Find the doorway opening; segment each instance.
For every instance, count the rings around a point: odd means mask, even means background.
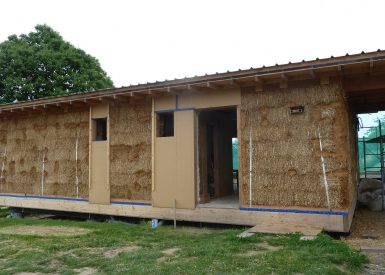
[[[364,206],[372,211],[385,211],[385,198],[384,194],[385,190],[385,163],[384,158],[385,152],[384,148],[385,144],[385,112],[378,112],[376,113],[359,114],[358,117],[359,124],[358,133],[358,162],[360,179],[358,189],[358,198],[359,206]]]
[[[198,172],[198,201],[199,207],[222,208],[239,208],[238,163],[238,147],[237,124],[237,112],[235,107],[231,108],[203,110],[198,113],[198,144],[197,148],[199,157]]]

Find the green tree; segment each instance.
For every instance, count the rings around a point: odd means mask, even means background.
[[[101,67],[97,59],[63,40],[60,34],[47,25],[37,25],[34,32],[32,32],[27,35],[23,34],[19,36],[13,35],[8,37],[8,39],[0,44],[0,103],[7,103],[16,101],[29,100],[45,97],[62,95],[70,93],[89,91],[105,88],[113,87],[113,83],[106,73]]]

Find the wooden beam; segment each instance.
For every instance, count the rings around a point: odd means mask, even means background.
[[[254,80],[254,82],[259,84],[263,84],[264,81],[263,80],[260,76],[254,76],[253,82]]]
[[[219,88],[218,85],[217,85],[212,82],[208,81],[206,84],[206,87],[210,89],[218,89]]]
[[[149,89],[148,89],[146,93],[147,95],[151,96],[155,96],[156,94],[153,90]]]
[[[113,105],[117,102],[113,99],[113,97],[111,96],[103,96],[105,97],[100,97],[98,98],[99,102],[101,102]]]
[[[288,78],[283,72],[281,75],[280,87],[281,89],[285,89],[288,88]]]
[[[309,74],[312,79],[316,78],[316,75],[313,69],[310,69],[309,72]]]
[[[158,96],[162,94],[162,91],[158,90],[148,89],[146,95],[150,95],[148,96],[153,97]]]
[[[33,106],[32,109],[35,110],[44,110],[45,108],[45,106],[43,105],[36,105],[38,106]]]
[[[70,106],[75,108],[82,107],[86,106],[87,104],[83,101],[70,101]]]
[[[131,92],[129,93],[131,98],[139,98],[140,97],[138,92]]]
[[[101,100],[100,102],[99,98],[87,98],[86,101],[87,105],[91,105],[100,104]]]
[[[181,93],[181,91],[174,87],[171,87],[169,86],[165,88],[165,93],[162,94],[171,95],[177,95]]]
[[[191,92],[199,92],[203,90],[200,88],[195,87],[190,84],[187,84],[187,90]]]
[[[369,74],[372,75],[373,75],[374,67],[374,61],[371,57],[369,65]]]
[[[344,72],[343,69],[342,65],[338,65],[337,69],[338,73],[337,74],[341,76],[342,76]]]
[[[130,100],[131,99],[126,96],[120,95],[113,95],[113,99],[116,101],[121,102],[129,102]]]
[[[33,108],[31,107],[22,107],[20,108],[21,112],[29,112],[33,111]]]
[[[229,86],[232,87],[237,87],[235,88],[240,87],[239,83],[235,80],[231,78],[229,81]]]

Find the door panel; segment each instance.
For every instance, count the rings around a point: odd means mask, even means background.
[[[109,104],[103,105],[91,106],[90,123],[90,165],[89,188],[90,186],[89,195],[89,202],[97,204],[110,204],[109,172],[109,111]],[[94,141],[93,138],[95,135],[94,130],[95,124],[93,120],[99,118],[107,118],[107,140],[101,141]]]
[[[152,195],[154,207],[173,207],[175,199],[177,208],[194,209],[196,200],[195,187],[195,136],[194,132],[195,122],[195,114],[192,109],[187,111],[180,111],[174,112],[174,137],[155,137],[155,160],[154,167],[155,171],[154,186],[154,190]]]

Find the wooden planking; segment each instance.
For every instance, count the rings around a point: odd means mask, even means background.
[[[195,184],[195,114],[193,110],[179,111],[174,113],[174,130],[175,136],[171,137],[155,137],[155,167],[154,176],[155,186],[152,195],[154,205],[161,207],[172,207],[175,199],[178,208],[194,208],[196,203]]]
[[[109,170],[109,146],[109,136],[110,132],[109,123],[109,104],[104,104],[102,105],[92,106],[90,110],[90,118],[89,129],[90,133],[89,140],[90,151],[89,184],[90,189],[89,192],[89,198],[92,203],[109,204],[110,202]],[[92,130],[93,124],[92,119],[96,118],[107,118],[107,141],[92,141]]]
[[[155,137],[154,165],[155,167],[154,174],[154,186],[152,194],[152,198],[153,204],[159,207],[172,207],[174,199],[176,198],[176,174],[175,169],[177,161],[176,144],[176,137],[175,136],[171,137]]]
[[[174,95],[169,95],[161,97],[155,98],[154,99],[154,111],[171,110],[177,109],[176,108],[176,96]]]
[[[349,209],[349,214],[348,216],[344,216],[344,228],[348,231],[350,230],[353,218],[354,215],[357,202],[357,194],[358,193],[354,192],[354,196],[352,202],[352,203]]]
[[[203,91],[192,93],[187,93],[179,96],[179,108],[183,109],[184,108],[196,108],[194,109],[209,108],[221,107],[230,106],[235,106],[240,105],[241,100],[241,96],[240,89],[236,89],[228,89],[214,90],[209,92]]]
[[[195,208],[197,209],[176,209],[176,219],[182,221],[189,221],[228,224],[253,226],[257,225],[274,224],[299,224],[322,228],[327,231],[344,232],[348,232],[350,229],[344,226],[344,216],[335,215],[305,214],[281,212],[262,212],[244,211],[233,209]],[[28,198],[0,197],[0,205],[15,207],[41,209],[74,212],[133,217],[144,218],[153,218],[170,220],[174,220],[174,210],[172,207],[168,208],[161,208],[150,206],[120,205],[118,204],[104,205],[92,204],[85,202]]]
[[[176,207],[183,208],[194,209],[196,202],[196,188],[195,173],[196,169],[195,164],[195,113],[192,109],[187,111],[179,111],[174,113],[175,132],[176,140],[176,160],[177,158],[176,167]]]
[[[264,224],[260,224],[253,227],[247,230],[246,232],[251,233],[260,233],[281,234],[287,234],[295,232],[298,232],[308,236],[315,236],[322,232],[322,228],[320,227],[313,226],[304,224],[295,224],[275,223],[268,223]]]

